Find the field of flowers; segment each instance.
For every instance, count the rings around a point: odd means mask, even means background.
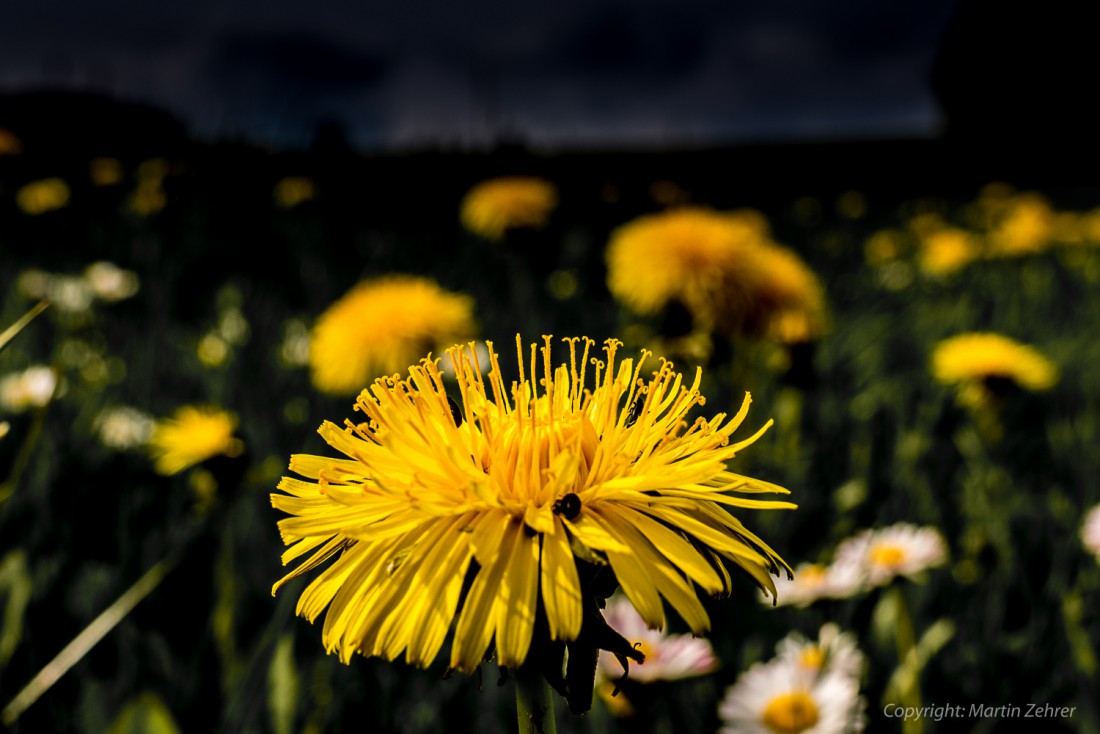
[[[517,152],[366,159],[337,148],[294,154],[199,142],[160,155],[47,151],[0,132],[0,472],[0,721],[13,732],[355,732],[516,731],[515,686],[550,680],[556,716],[528,702],[527,724],[572,732],[994,732],[1014,722],[1051,731],[1100,731],[1097,685],[1100,614],[1100,450],[1100,190],[1018,188],[991,180],[972,189],[881,193],[872,188],[806,190],[797,182],[755,198],[745,180],[724,189],[715,176],[670,178],[595,156],[586,164]]]

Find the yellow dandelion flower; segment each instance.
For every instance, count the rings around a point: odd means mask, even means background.
[[[732,581],[721,557],[747,572],[760,586],[775,591],[770,575],[788,566],[725,507],[777,509],[794,505],[731,494],[788,493],[778,486],[729,471],[726,463],[771,425],[738,442],[729,439],[748,413],[748,395],[735,417],[688,418],[689,411],[701,403],[699,370],[689,386],[666,360],[644,378],[647,356],[616,361],[617,340],[605,342],[605,360],[589,359],[592,340],[568,339],[569,361],[554,364],[548,335],[540,350],[517,339],[518,381],[506,381],[491,343],[487,343],[490,371],[484,376],[472,344],[447,350],[458,374],[450,398],[436,360],[424,359],[403,377],[378,378],[355,403],[365,422],[323,423],[318,433],[346,458],[293,455],[289,469],[307,479],[284,477],[272,505],[291,516],[279,521],[285,563],[305,559],[272,589],[334,557],[336,561],[306,586],[296,611],[313,622],[327,609],[322,635],[325,647],[346,662],[356,653],[429,666],[455,623],[449,666],[466,671],[476,669],[494,644],[499,665],[514,668],[544,656],[548,646],[557,645],[556,674],[561,675],[561,651],[604,622],[595,603],[594,572],[610,573],[650,628],[665,627],[664,597],[697,635],[706,632],[710,623],[693,585],[710,594],[730,594]],[[640,658],[627,642],[625,656]]]
[[[7,155],[16,155],[22,152],[22,144],[19,138],[12,132],[4,128],[0,128],[0,156]]]
[[[69,203],[70,195],[70,188],[64,180],[55,177],[34,181],[26,184],[17,191],[16,198],[17,205],[25,214],[36,216],[65,207]]]
[[[747,217],[736,217],[699,207],[687,207],[640,217],[619,227],[613,232],[607,249],[608,287],[614,297],[639,314],[648,315],[655,314],[671,301],[679,301],[691,312],[697,327],[710,328],[719,313],[742,313],[745,295],[759,277],[757,252],[761,239],[758,223]]]
[[[991,255],[1011,256],[1024,255],[1041,251],[1049,245],[1054,231],[1054,212],[1044,198],[1036,194],[1019,194],[1009,202],[1003,215],[995,224],[989,235]]]
[[[316,197],[316,188],[312,179],[300,176],[283,177],[276,183],[273,193],[274,199],[277,205],[283,208],[293,208]]]
[[[928,274],[939,276],[950,274],[963,268],[979,255],[979,243],[974,233],[958,228],[946,227],[932,232],[921,239],[918,257],[921,269]]]
[[[462,200],[460,215],[462,224],[468,231],[491,240],[501,240],[508,230],[522,228],[541,228],[545,226],[550,214],[557,204],[557,190],[550,182],[537,178],[507,177],[489,180],[474,186]]]
[[[864,255],[866,263],[873,267],[882,266],[897,260],[906,248],[906,237],[904,233],[895,229],[885,229],[874,232],[866,241],[864,247]]]
[[[216,408],[200,406],[183,406],[177,410],[172,418],[158,421],[148,442],[148,449],[154,460],[154,468],[157,473],[168,476],[176,474],[194,465],[218,455],[237,456],[243,451],[243,443],[233,435],[238,423],[237,418],[231,414]]]
[[[756,257],[759,276],[749,291],[749,314],[743,325],[745,333],[788,344],[812,341],[825,334],[827,323],[824,290],[817,276],[794,251],[775,245],[766,245],[759,248]]]
[[[965,333],[942,341],[936,346],[932,358],[932,373],[937,380],[944,384],[985,382],[998,379],[1007,380],[1022,388],[1033,391],[1047,390],[1057,383],[1059,376],[1058,368],[1037,350],[999,334],[991,333]]]
[[[99,187],[109,186],[117,184],[123,179],[123,170],[121,162],[117,159],[112,157],[98,157],[90,161],[89,166],[89,177],[93,185]]]
[[[473,317],[473,298],[446,291],[429,279],[410,276],[389,276],[358,284],[320,316],[312,330],[309,359],[313,384],[325,393],[351,395],[362,389],[376,374],[391,374],[401,370],[424,354],[473,335],[476,329]]]
[[[159,179],[147,178],[141,178],[129,199],[129,206],[132,212],[141,216],[146,217],[159,212],[165,208],[167,202],[165,191]]]

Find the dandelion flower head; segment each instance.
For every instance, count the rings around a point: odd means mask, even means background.
[[[428,352],[472,336],[476,330],[473,315],[473,298],[447,291],[430,279],[414,276],[394,275],[362,282],[354,287],[320,316],[312,329],[309,352],[312,381],[320,391],[336,395],[354,395],[379,374],[392,374],[401,370]]]
[[[1056,384],[1059,376],[1057,367],[1037,350],[996,333],[965,333],[942,341],[936,346],[932,358],[932,373],[937,380],[946,384],[987,381],[994,378],[1006,379],[1027,390],[1036,391],[1046,390]]]
[[[97,187],[111,186],[120,183],[124,174],[122,164],[117,158],[109,157],[96,157],[89,162],[89,177],[92,184]]]
[[[35,181],[26,184],[19,189],[16,194],[16,202],[20,209],[26,214],[33,216],[41,215],[67,206],[70,198],[70,186],[62,179],[54,177]]]
[[[169,476],[177,474],[192,466],[218,455],[237,456],[243,451],[244,446],[240,439],[233,436],[238,422],[236,417],[225,411],[209,406],[189,406],[180,407],[172,417],[157,421],[148,442],[148,449],[154,460],[154,468],[157,473]]]
[[[723,722],[720,734],[845,734],[863,729],[863,702],[859,695],[859,684],[853,677],[837,672],[818,673],[788,659],[777,658],[765,664],[758,663],[740,676],[735,684],[729,688],[719,707],[719,715]]]
[[[305,559],[272,589],[336,556],[335,561],[304,589],[296,611],[313,622],[327,608],[322,634],[325,647],[346,662],[357,652],[426,667],[434,660],[455,620],[450,666],[467,672],[479,666],[493,643],[500,665],[517,668],[527,658],[538,619],[550,640],[569,641],[579,637],[589,596],[583,581],[595,567],[608,569],[649,628],[665,627],[663,597],[697,635],[707,631],[710,623],[692,584],[711,594],[729,594],[733,587],[722,557],[748,573],[759,585],[774,591],[770,574],[789,569],[765,543],[745,528],[725,507],[776,509],[793,507],[790,503],[755,499],[756,493],[788,493],[780,487],[729,471],[726,463],[771,425],[738,442],[729,439],[748,414],[748,396],[736,415],[690,420],[687,413],[702,403],[699,370],[689,385],[664,359],[645,378],[649,355],[617,360],[617,340],[605,342],[603,359],[590,359],[591,339],[566,339],[568,361],[554,363],[550,336],[528,347],[516,336],[518,380],[506,383],[493,344],[486,342],[490,369],[484,376],[472,344],[447,350],[457,375],[449,396],[436,359],[426,358],[402,375],[378,379],[357,398],[358,422],[324,423],[318,433],[346,459],[294,454],[289,469],[306,479],[284,477],[272,505],[290,515],[278,523],[285,544],[284,563]]]
[[[760,277],[756,256],[761,235],[757,224],[745,218],[734,217],[701,207],[686,207],[640,217],[617,228],[612,234],[606,253],[609,289],[614,297],[637,313],[645,315],[655,314],[671,301],[678,301],[685,305],[695,318],[706,323],[713,321],[717,313],[728,310],[741,311],[735,306]]]
[[[980,244],[974,234],[966,230],[952,227],[942,227],[921,238],[918,257],[921,269],[930,275],[943,276],[960,270],[980,255]]]
[[[1055,214],[1049,203],[1040,194],[1024,193],[1015,196],[1007,203],[1002,216],[998,218],[989,234],[991,255],[1018,256],[1043,251],[1050,243],[1053,235]]]
[[[273,190],[273,197],[276,204],[283,208],[293,208],[314,198],[316,194],[316,188],[313,180],[303,176],[289,176],[281,179],[277,182]]]
[[[538,229],[544,227],[557,203],[557,190],[552,184],[540,178],[526,177],[503,177],[485,181],[471,188],[462,201],[460,215],[462,224],[468,231],[491,240],[501,240],[508,230],[523,228]]]
[[[7,155],[16,155],[22,152],[22,144],[19,138],[12,132],[4,128],[0,128],[0,156]]]
[[[817,276],[797,254],[787,248],[769,244],[758,248],[756,259],[759,275],[749,292],[750,315],[746,327],[749,333],[757,333],[769,339],[783,343],[795,343],[812,341],[823,335],[827,324],[824,290]]]
[[[862,568],[865,581],[868,586],[875,587],[887,584],[898,576],[912,577],[926,570],[943,565],[947,560],[947,547],[942,535],[937,529],[930,527],[920,527],[907,523],[901,523],[877,530],[866,530],[842,542],[836,549],[835,563],[842,566],[849,564]]]

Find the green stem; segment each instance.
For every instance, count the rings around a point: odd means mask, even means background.
[[[132,611],[135,606],[157,587],[164,578],[175,566],[180,558],[176,555],[171,555],[155,565],[127,590],[109,607],[97,617],[30,681],[0,713],[0,721],[8,727],[15,722],[21,714],[78,662],[105,636]]]
[[[515,679],[518,728],[519,734],[556,734],[556,727],[551,688],[537,669],[532,666],[522,666],[512,671]]]
[[[909,658],[917,656],[914,627],[901,584],[895,584],[891,591],[895,598],[896,628],[896,638],[899,666],[905,666],[909,663],[916,663]],[[904,706],[919,710],[921,706],[921,696],[919,678],[919,667],[915,667],[911,680],[900,692]],[[903,720],[903,734],[921,734],[923,730],[923,717],[908,717]]]

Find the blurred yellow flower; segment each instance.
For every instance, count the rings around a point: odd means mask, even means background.
[[[123,171],[121,163],[118,159],[110,157],[98,157],[89,162],[89,176],[93,185],[99,187],[115,185],[121,181],[123,177]]]
[[[129,200],[129,208],[136,214],[146,217],[159,212],[165,208],[167,202],[163,183],[170,171],[170,164],[166,159],[157,157],[143,161],[137,169],[137,185]]]
[[[932,372],[935,379],[945,384],[982,382],[992,379],[1006,379],[1022,388],[1033,391],[1045,390],[1057,383],[1059,376],[1058,368],[1037,350],[996,333],[965,333],[942,341],[936,346],[932,358]]]
[[[557,190],[550,182],[537,178],[508,177],[489,180],[476,185],[467,193],[462,202],[460,216],[462,224],[468,231],[491,240],[501,240],[508,230],[520,228],[541,228],[545,226],[550,214],[557,204]]]
[[[866,241],[864,247],[864,255],[866,263],[874,268],[897,260],[905,250],[906,242],[904,233],[895,229],[885,229],[874,232]]]
[[[316,188],[312,179],[300,176],[289,176],[281,179],[276,183],[273,193],[275,203],[282,208],[293,208],[304,202],[314,199],[316,194]]]
[[[238,423],[237,418],[228,412],[209,406],[183,406],[176,411],[173,417],[157,421],[147,445],[149,451],[154,460],[154,468],[157,473],[168,476],[176,474],[194,465],[218,455],[238,456],[244,449],[242,441],[233,435]]]
[[[149,216],[163,210],[166,205],[166,195],[159,179],[139,179],[138,184],[129,200],[129,208],[136,214],[143,216]]]
[[[939,276],[946,275],[960,270],[980,255],[980,244],[977,238],[972,232],[954,227],[945,227],[930,233],[921,239],[918,256],[921,269],[928,274]]]
[[[815,340],[826,332],[827,320],[824,290],[817,276],[793,250],[776,245],[764,245],[759,248],[756,255],[756,265],[759,275],[753,282],[749,291],[749,312],[744,324],[745,333],[788,344]],[[732,290],[738,285],[730,285]]]
[[[1003,216],[999,218],[989,233],[990,255],[1014,256],[1040,252],[1049,245],[1054,232],[1054,213],[1047,201],[1038,194],[1021,194],[1012,198],[1006,206]]]
[[[22,144],[19,138],[12,132],[4,128],[0,128],[0,156],[7,155],[16,155],[22,152]]]
[[[606,253],[609,289],[614,297],[639,314],[653,315],[671,301],[680,301],[696,320],[696,329],[710,330],[720,313],[743,315],[747,296],[760,278],[759,253],[761,238],[757,223],[704,208],[688,207],[640,217],[617,228],[612,234]]]
[[[429,351],[438,349],[473,336],[476,330],[473,314],[474,300],[469,296],[447,291],[430,279],[412,276],[393,275],[360,283],[322,314],[312,329],[309,351],[312,381],[319,390],[334,395],[353,395],[378,376],[397,372]]]
[[[34,181],[26,184],[19,189],[16,195],[16,202],[20,209],[26,214],[34,216],[65,207],[69,203],[70,195],[70,188],[64,180],[55,177]]]
[[[786,489],[729,471],[726,464],[770,425],[740,441],[729,441],[748,413],[748,395],[735,417],[691,418],[688,414],[701,403],[699,370],[688,382],[664,359],[655,370],[645,370],[647,355],[616,361],[618,341],[605,342],[605,360],[589,359],[593,340],[567,339],[569,359],[554,362],[549,335],[540,350],[517,339],[518,380],[506,379],[491,343],[487,343],[490,371],[484,377],[469,345],[447,350],[458,375],[450,398],[436,359],[424,359],[404,376],[381,378],[360,393],[355,407],[364,422],[324,423],[318,433],[346,459],[294,454],[289,468],[307,479],[283,478],[272,506],[291,515],[279,521],[285,562],[302,561],[273,588],[336,558],[302,593],[296,612],[312,621],[328,608],[322,634],[325,647],[346,662],[356,653],[430,666],[456,620],[449,666],[469,672],[481,664],[494,641],[497,662],[511,669],[524,664],[532,650],[549,657],[551,640],[576,642],[584,626],[592,635],[605,628],[588,582],[595,563],[612,574],[649,628],[662,629],[666,621],[662,596],[697,635],[709,629],[709,618],[695,590],[728,595],[733,583],[721,557],[748,573],[760,586],[774,591],[771,575],[789,567],[725,508],[786,509],[791,503],[753,499],[759,493],[788,494]],[[563,648],[543,664],[561,675]],[[624,641],[620,653],[639,662],[641,655]],[[570,665],[584,665],[583,655],[569,654]]]

